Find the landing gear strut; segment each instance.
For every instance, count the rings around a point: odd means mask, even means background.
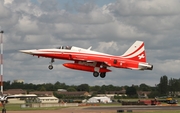
[[[48,67],[51,71],[53,68],[52,62],[53,63],[54,62],[54,58],[52,58],[49,66]]]
[[[6,102],[4,101],[0,102],[2,103],[2,113],[6,113],[6,109],[5,106]]]
[[[2,113],[6,113],[6,109],[4,107],[2,110]]]

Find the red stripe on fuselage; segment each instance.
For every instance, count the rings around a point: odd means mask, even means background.
[[[106,55],[100,54],[87,53],[73,52],[60,52],[54,51],[56,52],[52,51],[45,51],[49,53],[47,53],[33,54],[35,55],[45,57],[60,59],[65,60],[73,60],[71,61],[79,60],[90,61],[99,62],[103,62],[110,66],[112,66],[118,68],[138,68],[138,65],[137,65],[139,62],[140,61],[132,60],[118,56],[109,55],[107,54],[108,55],[104,54]],[[117,60],[117,64],[113,64],[114,60]],[[124,62],[122,66],[120,65],[122,61],[123,62]]]

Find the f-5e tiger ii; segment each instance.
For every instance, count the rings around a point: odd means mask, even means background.
[[[50,58],[51,60],[50,65],[47,67],[51,70],[53,69],[53,65],[52,65],[56,58],[57,59],[66,60],[72,61],[74,62],[64,63],[63,66],[72,69],[85,71],[92,72],[94,77],[98,77],[100,75],[101,79],[105,77],[107,72],[111,72],[111,70],[107,68],[111,67],[128,69],[137,70],[152,70],[154,66],[146,62],[146,54],[144,44],[144,42],[140,41],[136,41],[123,55],[119,56],[112,55],[104,53],[91,50],[91,46],[87,49],[82,48],[73,46],[61,46],[57,48],[49,49],[40,49],[24,50],[20,50],[20,52],[28,54],[35,56],[42,57]]]

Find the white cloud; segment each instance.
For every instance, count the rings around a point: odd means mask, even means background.
[[[179,68],[180,60],[176,59],[177,60],[172,59],[174,60],[164,60],[164,61],[159,63],[159,65],[158,63],[156,69],[157,67],[158,71],[160,71],[165,74],[176,75],[177,77],[180,75],[178,75],[180,72]]]
[[[35,33],[38,31],[39,31],[38,25],[37,25],[36,21],[34,21],[27,16],[22,16],[22,18],[19,18],[19,21],[17,25],[16,23],[15,29],[19,30],[20,32],[29,33],[29,34],[32,33],[30,34]]]
[[[37,3],[33,3],[29,0],[17,1],[9,0],[0,1],[0,27],[5,31],[4,36],[4,62],[6,63],[4,67],[5,76],[5,80],[23,79],[28,83],[32,82],[37,83],[62,81],[68,84],[76,84],[89,83],[90,85],[109,84],[122,85],[146,83],[153,85],[158,83],[160,77],[166,74],[178,78],[179,53],[180,21],[179,23],[180,13],[180,2],[177,0],[166,1],[162,0],[120,0],[100,6],[96,5],[96,2],[86,2],[80,3],[75,1],[70,3],[66,3],[54,0],[50,2],[49,0],[41,1],[37,0]],[[145,46],[149,63],[154,64],[154,71],[145,71],[141,72],[137,71],[118,69],[113,69],[113,72],[107,73],[107,77],[103,79],[99,78],[93,78],[92,73],[70,70],[60,65],[68,61],[61,61],[57,60],[54,64],[54,70],[49,71],[48,66],[51,59],[34,57],[22,54],[17,50],[25,49],[51,48],[62,45],[73,45],[87,48],[91,45],[93,50],[95,50],[116,55],[121,55],[137,40],[141,40],[145,42]],[[150,78],[154,81],[149,81]]]
[[[9,12],[8,8],[6,8],[3,4],[1,0],[0,3],[0,15],[1,13],[0,17],[1,19],[6,18],[10,16],[10,10]]]
[[[113,12],[120,15],[129,16],[154,16],[161,15],[159,16],[166,15],[178,14],[179,10],[180,12],[179,5],[178,7],[179,2],[178,0],[174,0],[165,2],[162,0],[139,0],[138,2],[135,0],[129,0],[131,1],[123,0],[118,0],[120,1],[115,1],[117,2],[110,5],[109,6],[112,12]]]
[[[4,4],[6,5],[7,4],[13,4],[11,3],[15,0],[4,0]]]

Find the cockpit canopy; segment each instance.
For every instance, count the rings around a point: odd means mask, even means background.
[[[64,49],[71,50],[72,46],[61,46],[56,48],[60,49]]]

